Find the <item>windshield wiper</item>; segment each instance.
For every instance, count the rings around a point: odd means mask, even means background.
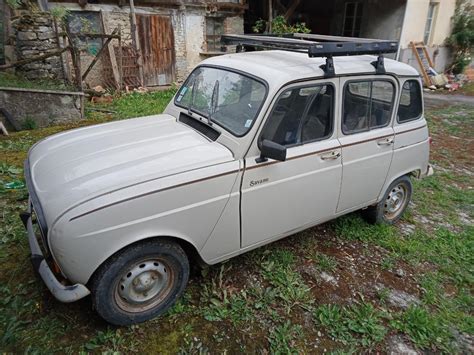
[[[191,82],[192,86],[191,93],[191,97],[189,103],[187,107],[188,114],[192,116],[191,108],[193,103],[194,103],[195,95],[195,91],[196,77],[194,77]]]
[[[213,116],[217,110],[218,101],[219,91],[219,82],[220,81],[216,80],[214,86],[212,95],[211,100],[211,105],[209,113],[207,119],[208,119],[208,123],[211,127],[213,123],[212,115]]]

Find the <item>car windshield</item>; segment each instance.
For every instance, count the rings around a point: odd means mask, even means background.
[[[266,96],[266,89],[264,84],[257,80],[228,70],[206,67],[199,67],[190,75],[176,96],[175,104],[179,106],[195,112],[207,118],[211,117],[212,122],[216,123],[237,136],[243,136],[250,130],[256,118]]]

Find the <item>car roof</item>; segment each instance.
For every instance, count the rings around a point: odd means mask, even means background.
[[[325,72],[319,67],[325,63],[325,58],[311,58],[305,53],[292,52],[279,50],[268,50],[266,51],[259,51],[227,54],[210,58],[201,63],[204,64],[227,67],[248,73],[265,80],[271,85],[281,85],[288,82],[309,78],[319,77],[323,77]],[[336,75],[376,74],[375,68],[371,63],[377,59],[375,56],[365,55],[355,56],[334,57],[334,64]],[[385,66],[386,72],[400,76],[419,76],[418,71],[409,65],[391,59],[385,58]]]

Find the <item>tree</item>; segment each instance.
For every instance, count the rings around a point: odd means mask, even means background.
[[[464,69],[470,64],[474,43],[474,8],[467,0],[463,0],[458,3],[456,11],[453,17],[453,28],[451,36],[448,38],[447,43],[453,50],[453,62],[452,67],[453,73],[458,74],[464,72]]]

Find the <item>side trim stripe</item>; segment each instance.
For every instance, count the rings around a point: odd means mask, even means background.
[[[73,217],[69,221],[75,220],[100,210],[119,204],[150,195],[166,191],[172,189],[182,187],[187,185],[204,181],[211,179],[220,177],[239,172],[241,170],[233,170],[228,172],[227,172],[191,181],[155,190],[118,201],[105,205],[101,206],[97,208]],[[393,134],[390,134],[353,143],[334,147],[304,154],[287,159],[287,161],[297,159],[322,153],[336,149],[339,149],[347,147],[393,136]],[[275,164],[280,163],[279,161],[273,161],[265,164],[260,164],[248,167],[244,170],[250,170]],[[425,128],[427,126],[423,124],[423,126],[403,131],[396,134],[397,135],[406,133]]]
[[[155,190],[118,201],[105,205],[99,207],[71,218],[69,221],[72,221],[87,215],[106,208],[119,204],[143,197],[172,189],[207,180],[220,177],[239,172],[239,170],[233,170],[228,172],[227,172],[207,177],[182,183],[177,185],[170,186],[160,189]]]

